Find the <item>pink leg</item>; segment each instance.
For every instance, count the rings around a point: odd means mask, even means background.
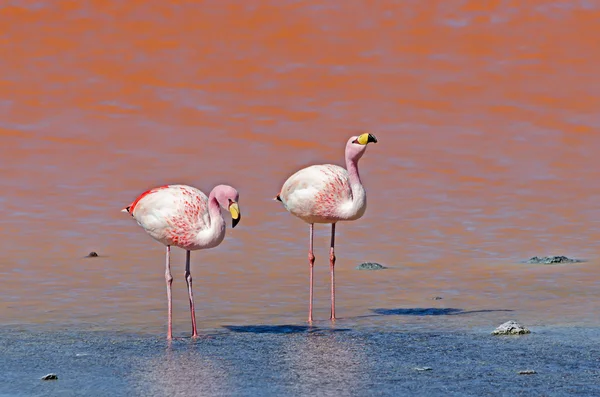
[[[168,309],[168,322],[167,339],[172,341],[172,294],[171,290],[173,279],[170,269],[170,246],[166,246],[166,264],[165,277],[167,289]]]
[[[309,307],[308,322],[311,323],[313,322],[313,314],[312,316],[313,310],[313,272],[315,257],[313,253],[313,233],[314,225],[310,224],[309,248],[309,251],[308,255],[310,271],[309,284]]]
[[[334,270],[336,258],[334,253],[335,233],[335,229],[336,225],[334,222],[332,225],[331,239],[330,254],[330,262],[331,284],[331,313],[330,320],[336,320],[335,313],[335,281]]]
[[[192,326],[192,337],[194,338],[198,337],[196,325],[195,310],[193,297],[192,286],[192,278],[190,270],[190,252],[188,249],[186,252],[186,265],[185,276],[188,288],[190,307]]]

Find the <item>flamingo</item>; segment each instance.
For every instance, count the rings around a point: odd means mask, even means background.
[[[352,136],[347,142],[345,150],[345,157],[347,170],[339,166],[330,164],[309,166],[296,172],[285,181],[280,192],[274,199],[282,202],[287,211],[309,224],[309,249],[308,256],[310,273],[309,280],[309,307],[308,322],[312,324],[313,318],[312,312],[313,306],[313,270],[315,258],[313,251],[313,232],[315,223],[331,223],[330,262],[331,292],[331,312],[330,319],[335,322],[335,276],[334,272],[336,259],[334,250],[336,222],[341,221],[349,221],[361,218],[366,211],[366,193],[360,178],[358,168],[358,162],[365,152],[368,143],[377,143],[376,137],[368,133],[364,133],[358,136]]]
[[[170,268],[170,249],[172,245],[186,250],[186,258],[185,277],[188,290],[192,327],[192,338],[198,337],[192,288],[192,278],[190,270],[190,252],[194,250],[208,249],[218,246],[224,239],[226,228],[220,207],[228,210],[232,216],[232,229],[240,222],[241,215],[238,203],[239,195],[236,189],[227,185],[219,185],[213,188],[208,197],[201,191],[193,187],[185,185],[167,185],[151,189],[143,193],[121,211],[131,214],[140,226],[153,238],[166,246],[166,264],[165,277],[167,289],[168,309],[168,324],[167,339],[172,340],[172,301],[171,288],[173,279]]]

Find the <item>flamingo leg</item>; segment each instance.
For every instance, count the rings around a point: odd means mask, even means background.
[[[308,322],[311,323],[313,322],[313,272],[315,257],[313,253],[313,234],[314,224],[310,224],[309,241],[309,250],[308,254],[310,275],[309,278],[309,307]]]
[[[192,318],[192,338],[198,338],[198,331],[196,331],[196,310],[194,307],[194,295],[192,292],[192,274],[190,271],[190,252],[188,249],[185,253],[185,281],[188,286],[188,294],[190,298],[190,314]]]
[[[193,295],[192,288],[192,278],[190,270],[190,252],[188,249],[186,252],[186,265],[185,276],[188,289],[189,300],[192,325],[192,337],[194,338],[198,337],[196,325],[195,311]]]
[[[172,293],[171,289],[173,280],[170,269],[170,247],[168,244],[166,247],[166,261],[165,278],[167,290],[168,308],[168,321],[167,340],[172,340]]]
[[[331,314],[330,318],[333,322],[336,319],[335,314],[335,277],[334,273],[335,263],[336,259],[334,251],[335,237],[335,230],[336,224],[332,223],[331,237],[330,254],[330,262],[331,284]]]

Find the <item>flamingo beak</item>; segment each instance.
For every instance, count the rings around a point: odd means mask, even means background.
[[[232,218],[232,228],[235,228],[237,224],[238,224],[241,218],[241,215],[239,207],[237,202],[232,202],[229,206],[229,210],[231,214]]]
[[[356,143],[363,145],[367,145],[369,143],[378,143],[377,138],[373,135],[369,133],[363,133],[356,139]]]

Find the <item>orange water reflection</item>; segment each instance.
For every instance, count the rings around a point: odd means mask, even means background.
[[[254,5],[231,1],[180,2],[99,0],[86,2],[60,1],[11,1],[0,7],[0,92],[1,268],[0,314],[5,323],[84,324],[113,329],[131,328],[158,332],[164,325],[163,249],[118,210],[147,188],[168,183],[189,183],[208,192],[216,183],[230,183],[239,189],[245,218],[218,249],[193,254],[196,293],[202,328],[225,324],[303,322],[307,302],[306,226],[271,200],[284,180],[295,169],[316,162],[343,163],[343,144],[349,135],[362,130],[374,130],[381,144],[371,146],[360,164],[370,205],[363,220],[338,227],[338,301],[340,317],[362,316],[373,308],[445,306],[466,309],[512,309],[515,317],[541,323],[597,322],[598,254],[600,186],[596,182],[600,159],[598,54],[600,8],[589,1],[504,1],[368,2],[264,1]],[[317,229],[316,317],[327,318],[327,228]],[[182,253],[174,254],[175,329],[184,331],[188,325]],[[528,267],[515,263],[534,255],[563,254],[591,260],[572,266]],[[352,269],[363,260],[379,261],[393,268],[384,272],[362,273]],[[82,259],[91,250],[101,253],[98,259]]]

